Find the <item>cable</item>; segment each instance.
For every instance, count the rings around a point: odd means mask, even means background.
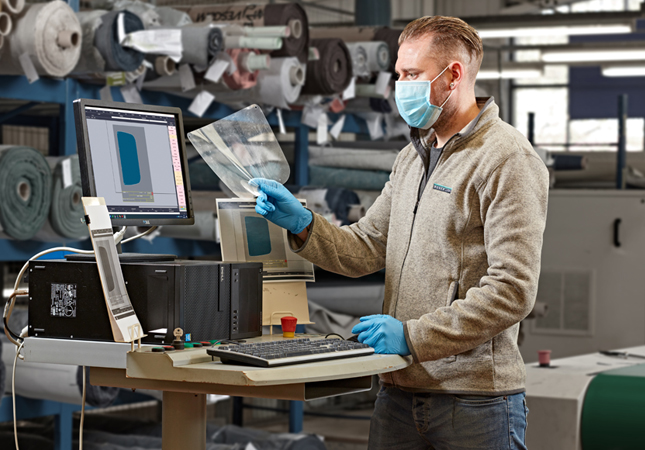
[[[15,378],[17,362],[19,355],[24,343],[20,343],[16,351],[16,355],[14,360],[12,376],[12,394],[13,416],[14,435],[15,441],[15,446],[16,450],[19,450],[18,438],[17,431],[16,408],[16,402],[15,395],[16,397],[15,391],[16,393],[15,384]]]
[[[85,412],[86,394],[86,366],[82,366],[83,372],[82,400],[82,407],[80,419],[79,436],[79,450],[83,450],[83,436],[84,416]]]
[[[121,244],[124,244],[132,241],[136,239],[147,235],[151,233],[158,228],[156,227],[158,226],[153,226],[149,228],[144,232],[129,238],[122,241],[121,240]]]
[[[327,338],[330,336],[338,336],[340,339],[345,340],[345,338],[339,334],[337,333],[331,332],[333,333],[329,333],[324,337]]]
[[[126,225],[119,230],[119,231],[114,234],[115,245],[118,245],[122,240],[127,229]]]

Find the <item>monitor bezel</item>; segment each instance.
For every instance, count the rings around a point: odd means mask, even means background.
[[[125,103],[81,98],[73,101],[76,128],[77,144],[77,151],[79,158],[83,196],[96,197],[96,188],[89,141],[85,111],[86,107],[108,108],[125,110],[174,115],[177,129],[177,139],[179,146],[187,209],[187,218],[183,219],[153,218],[142,219],[136,218],[129,218],[123,219],[111,218],[112,226],[144,226],[181,225],[194,225],[194,212],[192,202],[191,188],[188,169],[188,164],[181,108],[162,106]]]

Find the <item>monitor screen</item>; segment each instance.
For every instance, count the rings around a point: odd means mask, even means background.
[[[85,196],[104,197],[113,225],[144,225],[189,224],[193,223],[189,184],[180,109],[173,108],[84,100],[75,103],[75,109],[83,190]]]

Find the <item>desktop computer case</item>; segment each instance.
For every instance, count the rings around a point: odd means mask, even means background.
[[[174,339],[173,330],[178,327],[194,341],[247,338],[262,335],[262,263],[230,263],[176,260],[169,262],[122,262],[121,266],[129,297],[144,331],[147,335],[143,343],[168,344]],[[107,309],[95,261],[46,260],[29,262],[29,336],[86,340],[113,341]]]

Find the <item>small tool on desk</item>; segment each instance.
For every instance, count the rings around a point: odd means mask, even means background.
[[[618,351],[599,351],[599,353],[608,356],[620,357],[626,359],[630,357],[637,358],[645,359],[645,355],[641,355],[630,353]]]
[[[185,347],[185,345],[181,338],[183,334],[183,330],[180,328],[176,328],[173,332],[174,337],[176,338],[172,341],[172,345],[175,350],[183,350]]]

